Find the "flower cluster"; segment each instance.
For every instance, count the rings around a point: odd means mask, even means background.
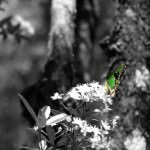
[[[110,95],[107,94],[106,89],[104,84],[100,84],[99,82],[91,82],[93,83],[89,83],[78,85],[77,86],[72,88],[66,95],[66,97],[68,97],[78,101],[91,102],[102,102],[104,105],[103,110],[100,111],[106,112],[110,111],[109,105],[113,104],[112,103],[112,100]]]
[[[93,126],[89,124],[88,124],[86,120],[80,120],[82,119],[75,117],[77,118],[73,118],[72,124],[79,126],[74,129],[78,130],[79,129],[80,131],[86,139],[87,140],[91,143],[91,148],[93,148],[97,150],[104,149],[110,149],[109,141],[107,137],[107,136],[111,130],[112,130],[115,125],[116,127],[116,121],[117,117],[114,118],[112,122],[113,123],[114,123],[112,127],[111,126],[107,121],[101,121],[101,127]]]
[[[134,82],[136,86],[137,87],[143,89],[141,90],[146,90],[147,84],[149,84],[150,80],[150,74],[148,70],[145,66],[142,66],[140,71],[138,68],[135,73],[135,77]]]
[[[94,82],[90,83],[78,85],[70,90],[67,94],[68,95],[72,98],[76,100],[82,100],[86,102],[88,102],[99,101],[100,99],[103,100],[104,103],[110,103],[111,105],[112,101],[110,95],[107,95],[105,87],[97,82]]]
[[[112,109],[108,108],[112,105],[112,99],[110,95],[108,95],[104,84],[100,84],[97,82],[91,82],[93,83],[82,84],[72,88],[70,91],[65,94],[56,93],[50,98],[55,101],[59,101],[61,106],[65,109],[71,113],[69,114],[56,110],[55,110],[49,106],[45,106],[40,110],[36,120],[37,120],[37,124],[34,128],[34,131],[39,132],[40,130],[44,132],[50,139],[43,138],[39,144],[39,148],[46,149],[48,145],[47,145],[46,141],[53,144],[48,148],[52,148],[56,137],[61,135],[61,138],[64,139],[66,138],[66,133],[70,140],[69,144],[64,141],[61,144],[65,145],[69,150],[72,146],[76,146],[77,149],[86,149],[88,148],[98,150],[104,149],[109,150],[111,149],[111,136],[110,134],[116,126],[119,118],[118,116],[108,118],[107,113]],[[71,99],[73,102],[81,102],[75,107],[70,106],[66,106],[63,104]],[[59,142],[54,146],[59,147]],[[42,129],[46,127],[46,132]],[[72,115],[71,111],[76,113]],[[55,131],[54,129],[55,126]]]
[[[134,129],[136,130],[133,130],[132,134],[127,137],[124,143],[125,146],[127,150],[146,150],[146,140],[139,129]]]
[[[110,105],[112,105],[112,98],[109,94],[108,96],[105,86],[104,82],[103,84],[101,84],[98,82],[92,82],[90,83],[82,84],[78,85],[75,87],[74,87],[68,92],[64,95],[63,94],[55,93],[53,97],[52,95],[51,98],[54,100],[59,99],[63,101],[67,101],[70,98],[74,100],[75,101],[92,102],[102,102],[104,105],[103,109],[99,111],[103,112],[107,112],[111,110],[109,106]],[[98,111],[100,110],[96,110],[94,111]]]

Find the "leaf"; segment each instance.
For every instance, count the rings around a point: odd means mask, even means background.
[[[37,126],[38,124],[38,119],[34,111],[30,105],[24,97],[20,94],[18,94],[18,96],[23,103],[30,114],[34,120],[36,124]]]
[[[66,111],[68,111],[66,112],[72,115],[79,116],[78,112],[74,109],[70,107],[66,107],[61,101],[60,104],[64,109]]]
[[[39,122],[38,126],[42,128],[42,127],[46,126],[46,122],[47,120],[50,116],[51,110],[50,106],[45,106],[41,109],[40,110],[38,114],[38,122]]]
[[[67,135],[63,135],[65,136],[62,136],[56,144],[56,148],[63,148],[67,146],[67,145],[70,141],[69,137]]]
[[[62,113],[60,114],[59,114],[55,116],[54,116],[47,120],[46,125],[46,126],[51,125],[52,126],[64,120],[66,120],[66,118],[70,116],[66,115],[68,114]]]
[[[23,150],[21,149],[26,150],[40,150],[37,148],[25,146],[20,146],[20,149]]]
[[[41,136],[40,134],[42,140],[46,140],[49,144],[51,142],[49,140],[41,131],[35,131],[34,129],[30,128],[27,129],[33,134],[39,137],[39,132],[40,132]]]
[[[61,113],[60,111],[53,109],[51,109],[51,113],[54,115],[57,115]]]
[[[53,126],[47,126],[46,129],[47,134],[49,138],[50,144],[53,144],[55,139],[55,132],[53,128],[51,127]]]

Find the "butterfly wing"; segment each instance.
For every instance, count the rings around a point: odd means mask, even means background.
[[[110,95],[114,97],[116,94],[116,92],[120,83],[120,81],[123,75],[126,68],[126,65],[125,64],[121,64],[121,65],[117,67],[117,68],[113,73],[108,76],[105,82],[105,84],[106,92],[110,94]]]

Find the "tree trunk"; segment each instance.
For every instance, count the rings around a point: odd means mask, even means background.
[[[75,14],[76,8],[76,1],[74,0],[53,0],[51,4],[51,10],[50,8],[51,18],[50,29],[48,45],[49,53],[48,60],[47,64],[45,68],[45,75],[48,79],[54,81],[57,86],[57,91],[62,92],[71,87],[73,82],[73,75],[74,77],[73,70],[73,54],[74,34],[74,22],[73,22]]]
[[[38,113],[39,109],[43,107],[44,105],[48,105],[52,107],[54,109],[58,109],[59,105],[55,102],[50,101],[50,96],[52,96],[55,92],[59,92],[62,93],[69,89],[73,86],[74,73],[73,62],[73,54],[74,32],[74,17],[76,10],[76,1],[74,0],[53,0],[50,5],[50,30],[48,42],[48,47],[49,53],[47,63],[45,66],[45,69],[42,77],[38,82],[24,90],[23,95],[28,101],[36,113]],[[26,111],[24,111],[24,115],[27,117],[31,124],[34,124],[33,120],[30,116],[30,114]]]
[[[74,0],[53,0],[51,6],[50,12],[51,16],[50,30],[49,37],[48,45],[49,51],[49,57],[51,57],[51,54],[53,51],[54,50],[62,55],[63,58],[63,55],[68,56],[68,54],[71,58],[72,54],[72,46],[74,42],[74,24],[73,20],[75,16],[76,10],[76,1]],[[64,48],[70,49],[68,50],[64,50]],[[58,50],[55,50],[56,49]]]
[[[125,74],[125,79],[123,79],[122,84],[118,92],[118,96],[114,110],[115,109],[121,117],[121,123],[122,123],[120,128],[118,128],[117,135],[119,140],[123,145],[123,140],[126,136],[128,134],[136,128],[145,131],[142,133],[148,133],[144,136],[149,140],[150,131],[149,122],[150,111],[149,107],[150,105],[149,101],[150,75],[149,71],[150,69],[150,65],[149,56],[150,58],[149,45],[150,26],[149,17],[149,10],[150,2],[146,0],[135,0],[137,1],[120,0],[118,4],[118,8],[117,13],[115,19],[115,24],[111,35],[106,38],[100,43],[103,49],[106,53],[109,58],[111,66],[117,65],[120,63],[124,63],[128,65],[127,70]]]

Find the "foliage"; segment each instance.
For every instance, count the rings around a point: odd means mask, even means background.
[[[0,35],[2,35],[3,39],[6,40],[8,38],[9,34],[13,35],[18,42],[19,42],[23,39],[28,39],[28,35],[29,36],[33,35],[35,31],[34,30],[33,26],[29,22],[25,20],[20,16],[18,14],[18,16],[13,15],[11,16],[6,17],[0,21]],[[0,0],[0,5],[5,2],[5,3],[8,1],[4,0]],[[2,11],[3,9],[4,8],[0,8]]]
[[[21,115],[22,110],[19,102],[16,98],[16,93],[22,89],[25,85],[29,84],[31,80],[34,81],[36,80],[36,74],[38,77],[39,70],[43,63],[39,62],[39,58],[42,58],[42,54],[46,55],[43,46],[44,45],[43,38],[40,37],[40,42],[35,41],[35,36],[34,32],[39,30],[33,21],[35,17],[35,14],[33,18],[32,12],[36,10],[25,9],[27,10],[23,12],[23,9],[20,9],[23,5],[23,1],[19,1],[15,0],[11,1],[4,0],[0,0],[0,46],[1,44],[0,53],[0,76],[1,80],[0,91],[1,98],[0,105],[0,137],[2,137],[0,140],[0,146],[2,150],[18,150],[20,146],[25,141],[26,137],[26,125]],[[30,76],[26,76],[29,72],[33,75]],[[38,18],[41,18],[41,14],[38,13]],[[31,73],[32,69],[31,69],[34,65],[33,74]],[[36,34],[36,38],[39,38],[39,35]],[[27,17],[31,15],[31,18]],[[42,34],[39,31],[38,34]],[[19,9],[22,10],[18,12]],[[43,29],[42,32],[43,34]]]
[[[30,23],[22,18],[23,17],[19,16],[15,15],[17,16],[11,16],[7,17],[0,21],[0,31],[1,29],[0,33],[5,41],[8,38],[9,34],[13,35],[18,42],[19,42],[23,39],[28,39],[27,36],[29,36],[33,35],[35,31],[34,30],[34,29]]]
[[[108,117],[108,115],[111,110],[110,106],[112,105],[112,96],[108,95],[104,83],[100,84],[96,82],[79,85],[73,88],[65,94],[56,93],[50,98],[54,101],[58,101],[65,111],[66,113],[59,111],[61,110],[56,110],[49,106],[44,106],[39,112],[37,117],[28,102],[23,96],[19,95],[20,100],[22,101],[28,110],[35,121],[35,124],[31,131],[40,136],[39,145],[38,149],[42,150],[51,149],[59,149],[57,150],[65,149],[69,149],[67,150],[73,149],[77,150],[90,149],[94,149],[99,150],[104,149],[109,150],[114,146],[111,142],[111,134],[115,127],[119,118],[120,117],[112,115]]]

